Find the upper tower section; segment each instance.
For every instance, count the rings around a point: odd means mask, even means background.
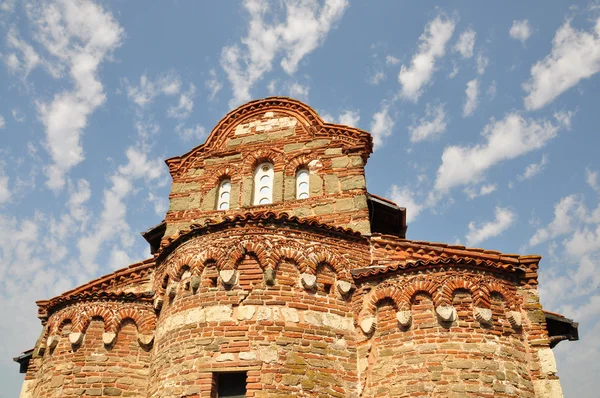
[[[166,216],[166,237],[171,236],[195,223],[202,223],[209,219],[217,221],[236,214],[259,211],[284,212],[300,218],[313,218],[323,223],[349,228],[364,234],[370,234],[369,215],[364,167],[372,150],[372,139],[369,133],[352,127],[324,122],[315,111],[305,104],[291,98],[272,97],[249,102],[228,113],[213,129],[205,143],[182,155],[165,160],[173,180],[169,209]]]

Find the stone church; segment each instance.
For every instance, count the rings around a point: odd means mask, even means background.
[[[205,142],[184,154],[166,160],[173,181],[165,220],[141,234],[149,243],[152,257],[89,282],[53,298],[36,302],[43,330],[34,347],[15,358],[25,376],[21,397],[159,397],[163,398],[240,397],[562,397],[552,347],[563,340],[578,340],[577,324],[560,315],[542,310],[538,297],[538,269],[541,257],[407,239],[406,208],[366,191],[365,167],[373,148],[372,135],[356,128],[324,122],[312,108],[292,98],[274,97],[251,101],[230,112],[216,125]]]

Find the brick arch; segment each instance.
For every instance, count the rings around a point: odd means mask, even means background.
[[[378,287],[373,293],[368,296],[368,300],[366,303],[366,310],[370,315],[375,316],[378,305],[383,301],[389,298],[394,304],[396,311],[406,310],[409,308],[409,304],[405,301],[404,296],[402,290],[397,287],[393,286]]]
[[[405,302],[411,305],[414,298],[417,294],[421,293],[425,293],[430,295],[435,304],[434,298],[439,287],[435,281],[429,280],[419,280],[417,281],[412,281],[407,284],[403,287],[403,293]]]
[[[81,315],[79,323],[74,327],[73,331],[78,332],[85,333],[91,322],[93,318],[98,317],[103,319],[105,331],[109,331],[113,322],[114,314],[108,307],[101,305],[93,305],[86,307],[81,311]]]
[[[490,281],[484,281],[480,286],[481,293],[478,298],[477,305],[486,308],[490,308],[491,293],[497,293],[501,295],[508,307],[512,307],[512,293],[506,289],[506,287],[500,283],[494,280]]]
[[[225,178],[229,178],[232,183],[236,183],[242,180],[242,176],[240,173],[238,168],[231,164],[222,165],[206,170],[206,173],[210,173],[209,177],[205,181],[202,191],[204,193],[212,188],[217,187],[221,180]]]
[[[253,254],[257,258],[260,268],[264,269],[268,263],[268,254],[262,243],[244,240],[233,246],[227,254],[226,262],[225,260],[220,268],[217,262],[217,269],[232,268],[230,269],[236,268],[237,263],[247,254]]]
[[[274,171],[280,170],[284,168],[285,163],[285,159],[283,154],[279,151],[272,149],[261,149],[250,153],[244,158],[242,169],[242,173],[247,176],[254,176],[254,172],[256,167],[261,163],[266,162],[271,162],[274,167]]]
[[[308,267],[316,276],[317,268],[321,263],[325,263],[331,266],[335,271],[338,279],[349,280],[351,279],[348,271],[348,263],[340,257],[340,256],[333,252],[319,248],[310,251],[307,257]]]
[[[308,260],[306,256],[298,249],[294,247],[288,246],[279,246],[270,251],[266,265],[274,269],[276,269],[282,261],[286,259],[291,260],[295,263],[298,268],[300,272],[306,272],[307,268]]]
[[[452,304],[454,292],[459,289],[468,290],[475,299],[479,290],[476,284],[467,278],[465,278],[458,276],[447,278],[444,282],[443,281],[441,288],[437,290],[433,296],[434,302],[436,306],[450,305]]]
[[[148,311],[135,308],[122,308],[115,313],[114,320],[111,326],[111,331],[116,333],[120,328],[122,326],[123,322],[129,319],[133,321],[136,326],[139,333],[154,333],[156,319],[154,315]]]
[[[222,268],[226,254],[224,250],[216,247],[210,247],[196,255],[196,260],[195,267],[191,269],[192,275],[200,275],[206,265],[210,261],[214,261],[218,268]]]
[[[294,177],[298,169],[302,167],[309,169],[309,163],[312,161],[318,159],[311,153],[306,154],[301,154],[293,158],[286,164],[284,174],[289,177]]]
[[[48,333],[49,335],[57,333],[61,326],[69,320],[73,326],[77,325],[80,321],[80,310],[75,307],[71,307],[64,310],[57,314],[49,329]]]

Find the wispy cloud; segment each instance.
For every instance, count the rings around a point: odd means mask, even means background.
[[[468,226],[469,231],[466,236],[466,241],[469,246],[477,245],[486,240],[500,235],[510,227],[513,225],[516,220],[516,214],[508,208],[496,207],[495,210],[495,220],[486,222],[479,224],[471,221]]]
[[[265,23],[265,16],[271,13],[276,6],[263,0],[246,0],[243,5],[250,15],[248,35],[241,40],[243,47],[237,44],[230,46],[224,47],[221,56],[221,64],[232,87],[233,97],[228,105],[232,107],[249,100],[251,96],[250,91],[256,82],[262,79],[263,75],[271,70],[273,62],[277,54],[283,52],[283,57],[280,63],[283,70],[290,75],[295,73],[301,60],[321,45],[336,22],[340,20],[348,6],[348,2],[344,0],[326,0],[322,7],[317,2],[309,1],[293,1],[285,3],[286,11],[285,22],[273,24]]]
[[[446,128],[446,113],[444,108],[444,104],[439,104],[435,106],[427,104],[425,111],[425,116],[420,118],[418,122],[408,127],[411,142],[415,143],[422,141],[435,139],[445,132]]]
[[[574,30],[569,20],[557,30],[553,40],[551,53],[543,60],[536,62],[531,68],[531,78],[522,85],[527,94],[524,100],[526,110],[534,110],[542,108],[551,102],[557,97],[584,79],[588,78],[600,71],[600,17],[595,22],[594,29],[590,32]]]
[[[531,35],[531,28],[527,19],[523,20],[514,20],[509,32],[510,37],[516,40],[520,41],[524,44]]]
[[[402,87],[401,89],[400,96],[413,102],[417,102],[422,93],[424,87],[431,81],[435,68],[436,61],[445,55],[446,45],[452,36],[455,26],[455,21],[442,15],[440,15],[427,23],[424,33],[419,38],[420,43],[418,51],[413,57],[409,66],[403,65],[399,73],[398,80]]]
[[[478,79],[473,79],[467,83],[467,87],[465,91],[466,97],[465,102],[463,108],[463,117],[471,116],[476,109],[478,105],[479,88],[479,84]]]

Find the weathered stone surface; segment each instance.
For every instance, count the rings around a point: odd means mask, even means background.
[[[457,315],[456,310],[453,306],[438,306],[436,309],[436,313],[441,320],[445,322],[453,322],[457,319]]]
[[[254,315],[257,309],[253,306],[245,305],[237,308],[237,316],[238,320],[251,320]]]
[[[512,311],[508,311],[507,316],[508,319],[510,323],[513,328],[520,328],[522,325],[522,317],[520,312]]]
[[[363,333],[368,334],[372,333],[375,329],[376,325],[376,318],[374,317],[366,317],[360,322],[360,326]]]
[[[83,333],[79,332],[73,332],[69,334],[69,340],[72,345],[78,345],[82,343],[83,339]]]
[[[218,272],[222,281],[225,285],[233,285],[236,283],[237,279],[237,272],[234,270],[222,270]]]
[[[548,375],[554,375],[557,371],[555,358],[553,353],[550,348],[541,348],[537,352],[542,373]]]
[[[346,295],[347,294],[353,289],[353,285],[349,282],[342,280],[340,280],[336,282],[336,283],[338,290],[342,295]]]
[[[301,274],[301,282],[303,286],[307,289],[314,289],[316,285],[316,276],[311,274],[306,273],[302,273],[304,274]]]
[[[110,345],[114,343],[116,337],[116,333],[112,332],[105,332],[102,334],[102,338],[103,344],[108,345]]]
[[[396,314],[396,318],[398,322],[401,326],[406,327],[410,325],[412,320],[412,314],[410,310],[406,310],[408,311],[398,311]]]
[[[490,325],[492,322],[492,313],[491,309],[487,308],[475,307],[474,309],[474,313],[475,317],[481,324]]]

